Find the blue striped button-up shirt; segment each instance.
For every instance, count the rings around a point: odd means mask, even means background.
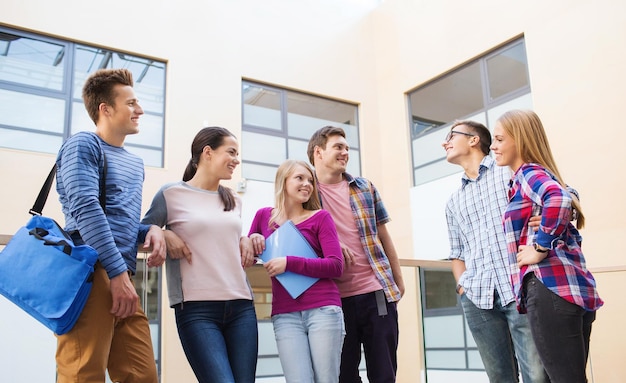
[[[467,297],[480,309],[493,309],[494,291],[498,292],[503,306],[514,301],[508,264],[507,244],[502,224],[503,214],[508,203],[508,186],[511,176],[510,168],[497,166],[491,156],[485,156],[481,162],[477,178],[473,180],[464,175],[461,186],[450,198],[446,207],[446,215],[451,251],[448,259],[458,259],[465,262],[466,270],[459,279],[459,284],[463,286]]]

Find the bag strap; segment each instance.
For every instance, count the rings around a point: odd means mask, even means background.
[[[46,202],[53,182],[57,171],[57,166],[55,162],[37,197],[33,206],[29,211],[29,214],[34,215],[42,215],[42,211]],[[103,170],[101,175],[100,173],[99,184],[99,201],[102,208],[106,215],[106,185],[107,163],[104,151],[101,147],[101,151],[103,160]]]

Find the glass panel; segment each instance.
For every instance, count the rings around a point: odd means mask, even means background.
[[[269,321],[258,321],[259,346],[258,353],[261,356],[274,355],[278,354],[272,323]]]
[[[131,143],[140,145],[151,146],[161,149],[163,141],[163,117],[159,115],[146,114],[141,115],[139,122],[139,134],[128,135],[125,140],[126,143]]]
[[[130,152],[142,158],[145,166],[158,167],[158,168],[163,167],[163,153],[161,149],[154,149],[142,148],[129,145],[125,145],[125,149]]]
[[[409,97],[412,118],[411,137],[414,138],[429,131],[433,128],[449,123],[460,117],[472,114],[484,107],[479,63],[478,61],[461,69],[411,93]]]
[[[71,129],[71,135],[81,131],[95,131],[95,125],[89,116],[86,110],[82,101],[78,102],[72,102]]]
[[[7,129],[0,128],[0,147],[10,148],[14,149],[56,154],[61,146],[63,140],[61,136],[57,136],[45,134],[40,134],[29,132]]]
[[[347,165],[346,171],[350,174],[354,176],[360,176],[360,152],[356,150],[351,149],[349,152],[349,161]]]
[[[160,324],[156,323],[151,323],[150,325],[149,323],[151,337],[153,346],[154,357],[158,362],[159,350],[159,342],[160,328]]]
[[[449,128],[450,125],[447,124],[429,134],[421,136],[420,138],[413,140],[413,163],[415,167],[440,159],[446,155],[445,151],[442,146],[444,140],[450,129]]]
[[[531,92],[524,95],[502,104],[492,108],[487,111],[489,122],[488,128],[493,132],[495,125],[496,120],[503,114],[507,111],[514,109],[528,109],[532,110],[533,106]]]
[[[351,160],[348,166],[348,170],[352,175],[360,176],[359,141],[357,122],[357,105],[291,91],[270,89],[263,86],[244,82],[242,88],[244,105],[243,109],[244,131],[242,135],[242,157],[249,169],[244,169],[244,176],[253,170],[250,166],[250,162],[265,163],[277,166],[271,167],[272,173],[270,178],[268,167],[254,168],[254,172],[260,172],[250,179],[273,181],[275,170],[286,158],[299,159],[308,162],[306,151],[308,141],[313,133],[322,127],[329,125],[341,127],[345,130],[347,140],[351,148]],[[257,127],[274,130],[280,136],[270,136],[252,131]],[[287,138],[287,148],[282,149],[285,145],[278,140],[283,137]],[[286,112],[287,128],[283,129],[282,122]],[[266,148],[273,148],[268,152]],[[285,99],[284,103],[280,102]]]
[[[133,73],[134,89],[141,106],[147,111],[158,113],[163,113],[164,105],[165,64],[153,60],[93,47],[77,45],[75,52],[74,98],[81,99],[82,88],[87,77],[92,73],[99,69],[106,68],[127,68]]]
[[[65,100],[59,99],[0,89],[0,124],[10,126],[56,133],[63,134],[65,116]]]
[[[243,124],[250,125],[276,130],[282,130],[282,126],[280,113],[281,109],[280,93],[276,91],[259,86],[252,85],[244,82],[242,86],[244,107],[243,105]]]
[[[340,124],[339,127],[343,128],[346,134],[346,139],[351,149],[352,150],[356,149],[360,147],[359,142],[358,127],[352,125]]]
[[[456,282],[452,273],[448,270],[443,271],[433,270],[424,270],[423,274],[425,289],[424,300],[425,298],[424,308],[428,310],[430,309],[449,308],[457,306],[457,299],[455,291]]]
[[[488,79],[490,100],[493,100],[506,94],[529,85],[527,62],[525,48],[525,44],[522,42],[511,47],[486,60],[487,66],[487,75]]]
[[[290,113],[287,115],[288,121],[288,135],[292,137],[302,138],[308,140],[313,134],[317,130],[325,126],[338,126],[342,125],[332,121]]]
[[[267,382],[273,383],[284,382],[285,380],[277,377],[282,377],[283,373],[281,364],[278,355],[273,357],[259,357],[257,361],[256,377],[261,378],[266,377],[270,378],[271,377],[275,379],[267,380]]]
[[[457,173],[461,170],[457,165],[449,164],[445,158],[425,166],[420,167],[414,170],[414,185],[416,186],[441,178],[453,174]]]
[[[358,135],[358,129],[356,126],[338,123],[333,121],[325,120],[294,114],[288,114],[289,136],[309,140],[315,131],[326,126],[334,126],[343,128],[346,134],[346,139],[351,148],[359,148]]]
[[[279,166],[267,166],[255,164],[248,163],[244,163],[242,169],[242,177],[248,179],[253,180],[264,181],[274,183],[276,171]]]
[[[487,127],[488,127],[487,122],[487,118],[486,113],[482,112],[481,112],[474,115],[463,118],[463,120],[470,120],[475,121],[481,123]]]
[[[66,46],[28,37],[19,36],[5,32],[0,32],[0,80],[56,90],[63,90],[64,58]]]
[[[286,147],[286,140],[281,137],[272,136],[244,131],[242,132],[241,149],[242,159],[248,161],[260,162],[270,164],[279,165],[287,158]]]
[[[467,325],[467,321],[465,324],[465,328],[466,340],[467,347],[472,348],[472,347],[476,348],[477,346],[474,339],[468,324]]]
[[[354,147],[358,147],[358,138],[356,125],[357,111],[357,107],[354,105],[305,94],[287,91],[288,124],[289,136],[301,138],[308,140],[315,131],[327,125],[342,127],[346,132],[347,139],[350,145]]]
[[[477,350],[467,351],[468,363],[468,368],[473,369],[477,369],[484,370],[484,365],[480,356],[479,352]]]
[[[146,263],[145,259],[137,259],[136,272],[132,279],[136,290],[140,298],[140,303],[142,306],[149,321],[160,321],[159,314],[159,268],[148,268],[146,272]]]
[[[288,159],[300,160],[304,161],[308,164],[310,164],[309,160],[307,155],[308,141],[303,141],[290,139],[287,143],[288,145]]]
[[[288,114],[292,114],[311,117],[332,122],[334,124],[356,125],[356,107],[350,104],[336,101],[320,97],[313,96],[301,93],[287,91],[287,110]],[[318,128],[325,126],[321,124]]]
[[[458,315],[438,316],[424,317],[424,336],[425,348],[444,347],[465,347],[463,328],[464,324],[463,315]]]
[[[426,364],[428,369],[440,368],[445,369],[466,369],[465,355],[465,351],[440,351],[426,350],[425,354]]]

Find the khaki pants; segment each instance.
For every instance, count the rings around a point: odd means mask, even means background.
[[[110,282],[105,270],[101,267],[96,267],[92,290],[85,306],[74,328],[66,334],[57,337],[57,350],[56,354],[57,370],[57,383],[105,383],[105,372],[107,368],[112,382],[131,383],[157,383],[158,380],[148,321],[139,304],[136,312],[131,317],[118,321],[110,312],[112,305],[112,299],[110,291]]]

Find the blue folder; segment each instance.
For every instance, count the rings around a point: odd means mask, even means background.
[[[275,258],[288,256],[298,256],[308,258],[318,258],[318,256],[305,238],[296,227],[291,220],[287,221],[271,234],[266,240],[265,247],[265,251],[261,254],[260,258],[264,263]],[[294,299],[298,297],[320,278],[311,277],[287,271],[277,275],[276,278]]]

